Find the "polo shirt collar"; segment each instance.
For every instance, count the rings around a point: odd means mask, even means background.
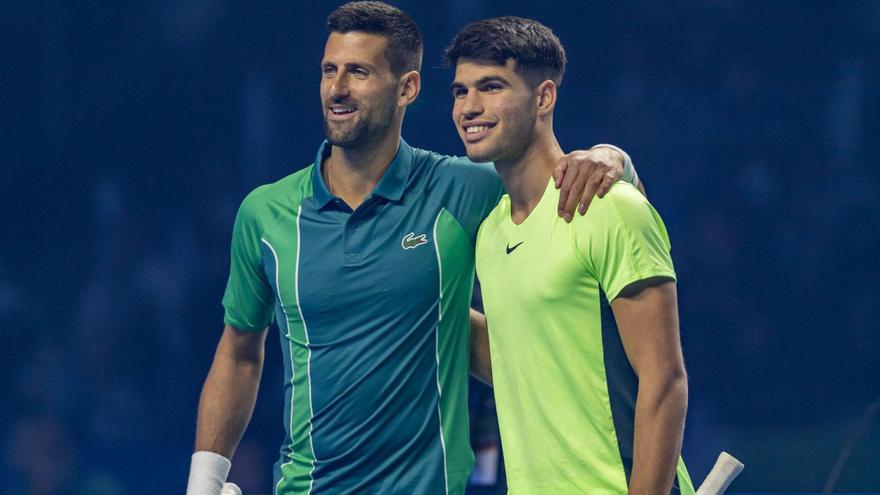
[[[371,196],[380,196],[391,201],[399,202],[403,195],[412,167],[413,152],[412,147],[401,138],[398,151],[388,168],[373,191]],[[330,156],[333,147],[326,139],[319,147],[315,160],[315,166],[313,174],[313,193],[319,209],[333,201],[335,197],[331,194],[323,179],[322,169],[324,161]]]

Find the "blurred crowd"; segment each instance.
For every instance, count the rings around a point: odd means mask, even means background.
[[[320,140],[317,82],[326,6],[308,4],[256,9],[219,0],[90,6],[64,1],[3,7],[3,76],[2,198],[4,241],[0,247],[0,370],[4,378],[0,419],[0,493],[67,494],[175,493],[182,490],[191,452],[198,395],[222,327],[221,298],[228,270],[229,235],[238,203],[250,189],[309,165]],[[399,2],[424,28],[426,47],[422,101],[411,109],[403,136],[412,144],[448,153],[462,152],[447,116],[449,71],[438,69],[442,45],[468,20],[505,13],[534,16],[554,28],[569,52],[570,64],[557,111],[557,134],[569,148],[609,141],[630,151],[651,200],[668,224],[678,274],[682,340],[691,380],[690,412],[684,456],[693,455],[700,466],[741,432],[777,427],[789,432],[836,424],[842,436],[880,391],[877,380],[880,263],[873,258],[880,236],[880,66],[875,48],[880,45],[880,7],[869,1],[821,4],[740,2],[678,1],[666,6],[641,0],[623,12],[609,5],[569,16],[566,2],[547,12],[515,0],[505,10],[453,1],[422,9],[418,2]],[[234,462],[232,477],[253,493],[270,491],[271,470],[281,438],[282,372],[273,332],[257,409]],[[498,442],[490,389],[475,385],[472,399],[474,443],[490,464]],[[782,472],[775,488],[792,489]],[[478,483],[492,485],[490,473],[481,472]]]

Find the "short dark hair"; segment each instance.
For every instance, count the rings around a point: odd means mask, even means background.
[[[551,29],[535,20],[511,16],[505,16],[473,22],[464,27],[458,34],[450,46],[446,48],[444,55],[447,65],[454,67],[462,57],[495,62],[504,66],[509,58],[515,60],[517,70],[533,87],[548,79],[553,81],[557,86],[561,84],[567,60],[563,46]]]
[[[421,33],[415,22],[402,10],[380,1],[353,1],[340,6],[330,14],[326,22],[329,32],[346,33],[354,31],[380,35],[388,38],[388,45],[385,55],[392,71],[397,76],[409,71],[418,71],[421,65],[423,50],[423,42]]]

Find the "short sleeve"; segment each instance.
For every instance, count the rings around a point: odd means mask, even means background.
[[[630,184],[617,182],[605,197],[594,199],[576,231],[575,240],[577,253],[587,270],[595,276],[610,302],[617,297],[624,288],[638,281],[656,277],[676,278],[670,252],[671,247],[665,226],[659,215],[643,195]]]
[[[254,197],[250,195],[242,204],[237,214],[233,229],[231,248],[231,261],[229,277],[223,299],[225,311],[224,322],[237,329],[245,331],[263,331],[273,320],[274,295],[262,268],[261,255],[261,230]]]
[[[492,164],[488,163],[476,163],[462,157],[444,157],[435,178],[443,183],[443,188],[446,192],[444,202],[444,206],[461,224],[472,242],[476,242],[476,236],[480,225],[498,203],[504,192],[503,185]]]

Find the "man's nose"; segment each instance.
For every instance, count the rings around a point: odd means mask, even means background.
[[[477,91],[469,91],[464,97],[464,101],[461,108],[462,116],[466,119],[472,119],[484,112],[481,98]]]
[[[335,99],[345,97],[349,95],[350,91],[348,80],[348,75],[345,73],[340,73],[331,81],[328,96]]]

